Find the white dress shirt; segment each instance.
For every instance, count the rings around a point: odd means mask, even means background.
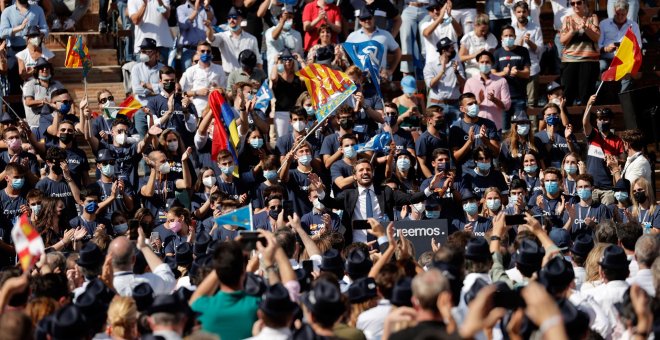
[[[629,286],[626,281],[618,280],[605,283],[586,292],[587,295],[590,295],[603,310],[608,320],[609,325],[614,329],[621,329],[619,322],[618,312],[615,307],[615,304],[623,301],[623,295]]]
[[[590,329],[599,334],[604,338],[607,338],[612,329],[606,314],[599,304],[594,300],[592,296],[573,290],[569,297],[569,301],[579,310],[589,315],[590,322],[589,323]]]
[[[653,183],[651,177],[651,166],[649,160],[640,152],[638,152],[633,155],[627,158],[626,162],[622,170],[621,175],[622,176],[629,181],[630,181],[631,186],[635,180],[640,177],[644,177],[649,183]]]
[[[139,284],[145,282],[151,286],[155,296],[169,294],[174,290],[176,284],[176,280],[171,270],[167,264],[163,263],[155,268],[151,273],[137,274],[129,272],[118,272],[114,274],[113,283],[114,288],[120,296],[132,296],[133,288]]]
[[[390,301],[386,299],[383,299],[378,302],[378,305],[359,314],[355,327],[363,332],[367,340],[380,340],[383,332],[385,319],[388,315],[392,308]]]
[[[292,334],[290,328],[280,328],[276,329],[265,326],[257,336],[256,336],[245,339],[246,340],[285,340],[289,339]]]
[[[211,63],[207,68],[202,68],[201,60],[199,63],[192,66],[184,72],[180,80],[181,89],[185,92],[190,91],[194,91],[205,88],[214,87],[219,87],[226,88],[227,78],[221,65]],[[201,116],[208,103],[208,95],[204,96],[194,96],[192,100],[198,115]]]
[[[629,278],[632,277],[636,276],[639,270],[639,267],[637,262],[634,256],[634,254],[630,254],[632,255],[627,255],[627,259],[629,262]]]
[[[642,47],[642,43],[639,26],[636,22],[627,19],[625,23],[620,27],[614,22],[613,18],[607,18],[600,22],[599,27],[601,32],[597,47],[602,48],[611,44],[620,42],[630,26],[631,26],[640,48]],[[607,53],[601,53],[600,58],[603,59],[612,59],[615,52],[611,52]]]
[[[241,69],[241,66],[238,57],[241,51],[248,49],[252,50],[256,56],[260,56],[260,54],[256,38],[242,29],[240,34],[237,38],[230,30],[214,34],[214,41],[208,41],[213,46],[218,47],[221,53],[222,67],[227,74],[237,69]],[[257,65],[262,65],[261,58],[257,57]]]
[[[526,34],[530,34],[530,40],[538,47],[533,52],[527,43],[522,43],[522,46],[528,49],[531,64],[530,69],[530,75],[533,76],[537,75],[540,71],[540,58],[544,51],[543,37],[540,26],[529,21],[525,27],[519,27],[518,23],[513,24],[516,36],[516,45],[523,41]]]
[[[373,218],[380,220],[384,217],[376,195],[373,184],[367,188],[362,186],[358,186],[358,199],[356,207],[354,209],[353,220],[365,220],[368,218],[367,209],[367,202],[366,198],[367,194],[367,189],[370,190]],[[353,242],[367,242],[367,230],[353,230]]]
[[[583,267],[573,266],[574,273],[575,277],[574,279],[575,285],[575,289],[580,292],[583,283],[585,282],[586,278],[586,269]]]
[[[638,285],[644,289],[650,296],[655,297],[656,295],[656,290],[653,283],[653,275],[651,269],[640,269],[635,276],[631,276],[626,280],[628,284],[632,285],[634,284]]]

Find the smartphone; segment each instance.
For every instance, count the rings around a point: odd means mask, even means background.
[[[306,273],[309,274],[313,272],[313,261],[311,260],[306,260],[302,261],[302,265],[303,271],[304,269]]]
[[[155,241],[159,239],[160,237],[159,238],[159,233],[157,232],[151,232],[150,237],[149,239],[150,243]]]
[[[505,223],[507,226],[514,225],[521,225],[526,224],[526,222],[525,217],[527,216],[520,214],[522,215],[505,215]]]
[[[371,229],[371,226],[367,220],[353,220],[352,224],[353,230],[364,230]]]
[[[498,285],[499,286],[493,297],[493,301],[494,307],[500,307],[504,308],[508,310],[514,310],[525,306],[525,303],[520,294],[520,290],[513,290],[508,287],[504,288],[504,286]]]
[[[129,240],[137,240],[138,236],[139,221],[135,219],[132,219],[128,221],[129,236]]]
[[[244,251],[251,251],[256,249],[257,242],[260,242],[263,246],[267,246],[267,240],[257,232],[249,231],[240,231],[240,242],[242,245]]]
[[[294,211],[293,208],[293,202],[290,200],[286,200],[283,202],[284,220],[287,221],[288,221],[288,217],[291,216],[293,216]]]

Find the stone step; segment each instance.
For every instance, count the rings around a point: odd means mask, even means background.
[[[89,48],[89,52],[94,66],[109,66],[118,65],[117,54],[117,50],[108,48]],[[61,50],[60,48],[51,50],[55,54],[54,58],[49,61],[55,66],[63,66],[66,58],[66,49],[62,48]]]
[[[121,66],[117,65],[104,65],[100,66],[93,66],[87,77],[88,84],[93,83],[122,82]],[[56,79],[63,83],[77,83],[83,86],[82,77],[82,68],[65,68],[62,66],[55,66],[55,79]]]

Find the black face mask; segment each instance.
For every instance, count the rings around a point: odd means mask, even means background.
[[[58,163],[51,165],[51,170],[55,175],[59,176],[63,174],[63,171],[59,163]]]
[[[163,90],[169,93],[171,93],[175,88],[175,82],[164,82],[163,85]]]
[[[442,120],[437,120],[439,121],[435,121],[434,126],[435,129],[438,130],[444,130],[444,121]]]
[[[635,198],[635,200],[640,204],[644,204],[647,199],[646,193],[642,191],[638,192],[634,192],[633,194]]]
[[[269,210],[269,216],[274,219],[277,220],[278,218],[278,216],[282,210],[281,206],[280,208],[276,209],[273,209]]]
[[[455,50],[452,50],[449,56],[449,59],[450,61],[454,59],[456,55],[457,54]]]
[[[73,134],[65,133],[63,133],[59,135],[59,140],[65,144],[69,144],[73,139]]]
[[[340,119],[340,127],[344,130],[350,130],[354,127],[354,123],[353,120],[349,119]]]
[[[18,0],[16,1],[22,5],[26,5],[28,4],[28,0]]]

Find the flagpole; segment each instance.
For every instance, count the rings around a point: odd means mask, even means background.
[[[22,119],[15,111],[10,105],[9,103],[5,101],[3,96],[0,96],[0,98],[2,101],[7,107],[15,116],[18,120],[22,120]]]
[[[596,92],[595,93],[596,98],[599,92],[602,87],[602,86],[605,82],[606,81],[601,81],[601,82],[598,87]],[[592,104],[589,104],[586,109],[586,112],[589,112],[591,110]]]
[[[298,142],[290,151],[294,151],[298,148],[305,142],[307,138],[315,132],[330,115],[326,115],[323,119],[306,134],[303,139]],[[282,164],[277,171],[278,175],[284,167]]]

